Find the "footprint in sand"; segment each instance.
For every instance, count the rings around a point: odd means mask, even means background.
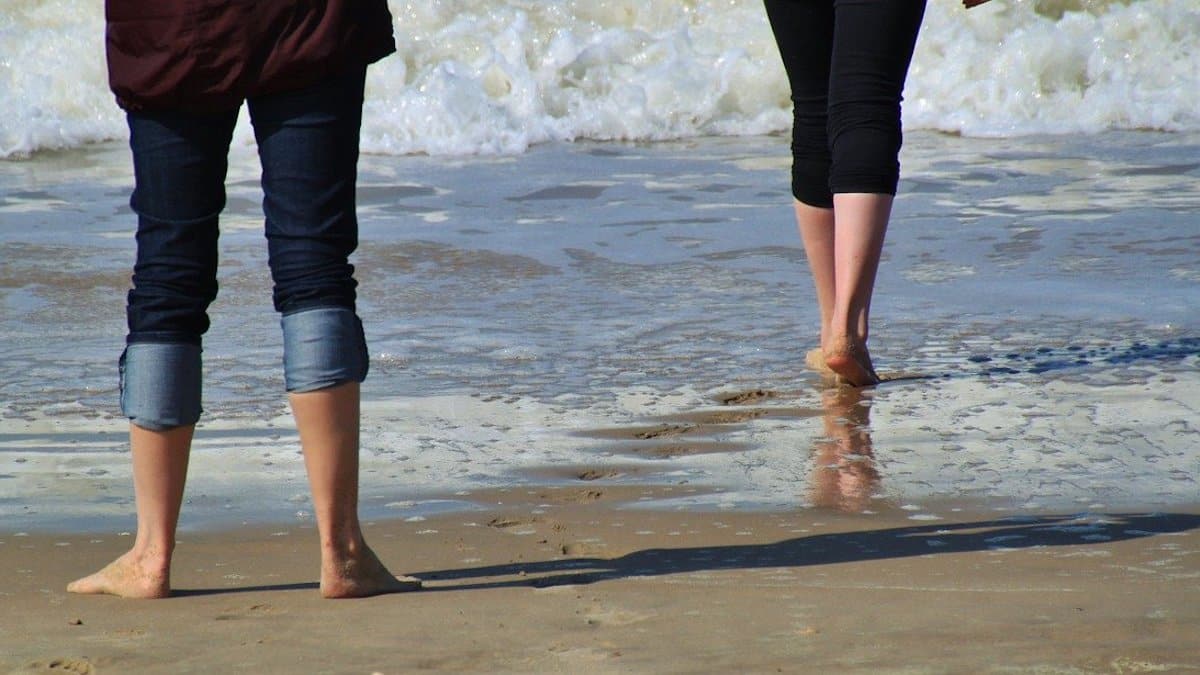
[[[577,432],[575,434],[597,438],[619,440],[634,439],[644,440],[677,436],[693,432],[698,428],[694,424],[662,423],[651,427],[616,427]]]
[[[778,397],[778,393],[772,390],[756,389],[748,391],[731,393],[719,396],[717,400],[724,405],[742,405]]]
[[[681,435],[693,430],[693,426],[689,425],[667,424],[663,424],[655,428],[634,432],[633,437],[638,439],[647,440],[657,438],[671,437]]]
[[[694,425],[693,433],[701,434],[708,432],[718,433],[724,431],[721,427],[767,418],[776,419],[799,419],[817,416],[823,413],[820,409],[792,406],[785,407],[758,407],[734,409],[703,410],[678,413],[672,416],[672,423]]]
[[[12,675],[37,675],[56,674],[91,675],[97,672],[95,667],[85,658],[56,658],[51,660],[33,662],[17,670],[13,671]]]
[[[689,456],[709,454],[739,452],[751,449],[751,445],[738,443],[720,442],[706,442],[698,441],[690,443],[673,443],[631,446],[617,449],[614,451],[650,459],[670,459]]]
[[[592,502],[602,498],[606,495],[602,489],[588,489],[554,488],[549,490],[533,493],[538,501],[548,504],[571,504]]]
[[[497,529],[507,529],[523,525],[532,525],[541,521],[537,518],[523,519],[504,517],[498,517],[490,520],[485,524],[489,527]]]
[[[213,620],[222,621],[250,618],[264,616],[278,613],[279,610],[268,604],[255,604],[245,608],[233,608],[228,610],[224,613],[216,616]]]
[[[598,500],[604,497],[604,492],[601,490],[596,490],[584,490],[572,491],[559,497],[563,501],[569,503],[584,503]]]
[[[579,557],[598,557],[606,554],[606,547],[601,543],[577,542],[562,543],[559,548],[561,555]]]
[[[82,641],[92,643],[115,644],[126,644],[145,639],[147,635],[146,631],[139,629],[130,628],[106,631],[96,634],[88,635],[78,638]]]
[[[615,478],[623,476],[624,472],[613,469],[588,469],[576,474],[576,479],[584,481],[592,481],[611,478]]]
[[[760,418],[768,415],[771,411],[764,409],[749,409],[738,411],[717,411],[701,413],[695,413],[691,416],[701,424],[719,425],[726,424],[733,424]]]

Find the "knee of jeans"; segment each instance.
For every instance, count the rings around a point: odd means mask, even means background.
[[[201,346],[194,344],[137,342],[128,345],[119,360],[120,388],[120,401],[122,413],[139,427],[155,431],[164,431],[177,427],[195,424],[201,416],[202,367]]]
[[[284,343],[284,369],[287,392],[298,393],[314,391],[353,381],[360,382],[365,380],[369,367],[369,360],[362,324],[353,309],[342,307],[316,307],[283,315],[281,321]]]

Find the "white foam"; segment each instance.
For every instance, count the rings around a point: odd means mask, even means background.
[[[1042,0],[1038,2],[992,3],[972,12],[953,12],[943,3],[931,4],[910,76],[905,113],[909,127],[938,129],[976,135],[1003,136],[1032,133],[1094,132],[1106,129],[1190,130],[1200,125],[1195,80],[1200,58],[1200,4],[1170,0],[1117,1],[1113,0]],[[1063,11],[1083,5],[1088,11]]]
[[[122,118],[108,89],[104,58],[103,3],[86,0],[6,0],[0,10],[0,158],[26,155],[36,150],[74,147],[84,143],[119,137],[124,133]]]
[[[392,3],[399,52],[371,69],[363,133],[364,151],[391,154],[425,153],[439,155],[520,153],[533,144],[554,140],[656,140],[715,134],[757,134],[788,129],[791,117],[785,76],[759,0],[606,0],[444,0],[419,3]],[[931,0],[907,90],[906,126],[993,136],[1135,128],[1190,130],[1200,128],[1200,103],[1193,80],[1200,69],[1200,4],[1175,0],[995,2],[967,12],[954,0]],[[7,0],[0,19],[0,158],[125,136],[124,124],[108,90],[104,67],[102,10],[95,0]],[[236,138],[247,145],[252,138],[243,118]]]

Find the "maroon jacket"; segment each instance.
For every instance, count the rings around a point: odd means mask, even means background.
[[[109,83],[121,107],[131,110],[181,110],[211,112],[236,108],[246,97],[290,91],[312,85],[331,75],[372,63],[395,51],[391,16],[384,0],[105,0],[107,25],[106,40]]]

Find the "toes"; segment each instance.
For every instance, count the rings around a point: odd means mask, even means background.
[[[402,576],[400,577],[395,577],[395,582],[392,586],[395,592],[404,592],[418,590],[422,588],[422,581],[414,577],[406,576]]]
[[[98,579],[99,573],[72,581],[67,587],[68,592],[80,594],[97,594],[106,592],[105,587],[101,579]]]
[[[149,599],[166,597],[170,595],[169,581],[164,577],[114,563],[94,574],[71,582],[67,587],[68,592],[79,594],[106,594],[129,598]]]

